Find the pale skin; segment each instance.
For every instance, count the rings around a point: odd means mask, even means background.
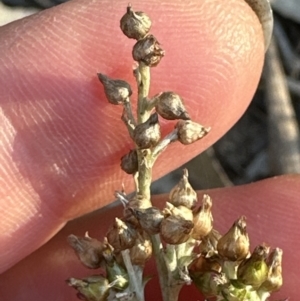
[[[63,283],[69,276],[80,277],[96,273],[82,267],[66,242],[66,237],[71,233],[82,236],[87,229],[92,237],[102,238],[116,213],[120,214],[121,209],[94,211],[113,201],[113,194],[124,182],[127,192],[133,191],[133,180],[119,169],[119,158],[133,146],[120,119],[121,109],[107,103],[95,73],[99,72],[126,80],[133,86],[131,49],[133,42],[122,35],[118,25],[127,5],[125,1],[97,1],[84,0],[70,2],[0,28],[0,102],[1,106],[0,157],[0,249],[0,300],[56,300],[76,300],[74,291]],[[260,25],[255,15],[243,0],[194,1],[190,2],[142,0],[132,6],[148,13],[154,22],[152,31],[166,50],[166,56],[158,67],[153,70],[151,94],[172,89],[182,96],[193,119],[212,128],[211,133],[203,140],[187,148],[174,143],[158,161],[153,173],[156,179],[189,160],[214,143],[238,120],[250,102],[260,77],[264,54],[264,44]],[[300,176],[290,175],[235,188],[213,190],[209,192],[214,201],[213,211],[216,228],[223,232],[242,214],[247,216],[249,233],[253,247],[258,243],[265,241],[284,250],[284,286],[276,298],[290,297],[292,301],[298,298],[297,255],[299,247],[298,235],[300,206],[299,201]],[[192,288],[183,290],[196,300],[201,300],[199,293]],[[151,283],[147,292],[150,300],[159,300]],[[174,125],[163,123],[163,133],[168,133]],[[163,201],[164,196],[157,196],[155,202]]]

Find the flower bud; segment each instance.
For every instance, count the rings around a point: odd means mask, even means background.
[[[212,271],[208,271],[210,272],[200,273],[192,273],[191,276],[196,287],[207,297],[214,297],[219,295],[220,291],[219,287],[221,287],[225,284],[227,280],[223,273],[222,274]]]
[[[160,126],[158,121],[158,117],[157,113],[155,113],[150,116],[148,120],[136,126],[133,132],[133,137],[134,141],[140,149],[145,149],[153,147],[158,143],[161,137]]]
[[[101,275],[94,275],[96,276],[92,276],[82,279],[70,278],[66,281],[68,285],[74,287],[78,292],[77,296],[80,300],[93,301],[106,301],[109,294],[109,291],[110,287],[109,282],[106,278]]]
[[[160,230],[160,225],[164,217],[160,210],[158,208],[154,207],[150,207],[145,209],[132,208],[133,214],[135,215],[139,222],[141,226],[145,231],[151,235],[158,234]]]
[[[183,176],[179,182],[171,191],[169,195],[170,204],[171,202],[174,206],[178,206],[182,205],[190,209],[192,209],[195,205],[197,201],[197,194],[192,187],[188,181],[188,170],[184,168],[183,172]]]
[[[189,220],[187,220],[180,216],[176,215],[171,215],[162,220],[161,227],[161,228],[160,232],[161,236],[166,243],[174,245],[175,244],[180,244],[185,242],[189,239],[191,231],[192,231],[193,227],[193,222]]]
[[[132,264],[135,265],[144,266],[146,261],[151,258],[152,252],[152,246],[149,235],[145,232],[141,232],[143,233],[138,233],[137,240],[136,238],[135,244],[130,250],[130,256]]]
[[[212,212],[211,214],[212,201],[210,197],[208,195],[204,194],[202,202],[202,205],[198,211],[194,214],[194,218],[193,220],[194,226],[192,234],[192,237],[197,240],[200,240],[211,232],[213,225],[212,226],[213,221]]]
[[[205,127],[197,123],[190,120],[179,120],[175,127],[178,131],[178,139],[182,144],[187,145],[192,143],[202,138],[207,135],[210,130],[210,128],[209,127]]]
[[[143,62],[146,66],[153,67],[157,66],[160,61],[164,55],[165,53],[163,49],[161,48],[159,43],[155,37],[153,35],[149,34],[142,39],[138,41],[137,42],[134,46],[132,52],[133,59],[138,62]]]
[[[251,256],[240,264],[237,271],[237,279],[245,285],[251,285],[254,289],[258,289],[261,285],[267,279],[268,271],[268,267],[265,261],[268,255],[270,248],[264,244],[256,247],[253,252]]]
[[[239,261],[245,259],[249,253],[250,245],[249,238],[246,229],[246,220],[244,216],[243,216],[236,221],[235,221],[233,225],[227,233],[219,239],[217,246],[218,253],[225,259],[232,261]]]
[[[157,103],[155,107],[156,108],[156,112],[162,117],[168,120],[173,120],[180,119],[187,120],[191,119],[185,108],[183,102],[181,98],[178,94],[175,93],[170,91],[171,92],[164,92],[160,94],[156,97],[157,101]]]
[[[131,96],[132,92],[130,85],[125,81],[121,80],[117,80],[111,79],[108,77],[100,73],[98,73],[98,78],[103,85],[105,93],[106,96],[109,102],[110,103],[116,105],[122,104],[127,101],[130,96]]]
[[[283,283],[282,270],[282,256],[283,252],[280,248],[275,248],[270,254],[267,260],[268,269],[268,273],[266,281],[265,281],[258,290],[272,292],[276,291],[280,289]]]
[[[102,257],[103,244],[99,241],[96,239],[90,238],[87,233],[86,233],[85,237],[78,237],[74,235],[70,235],[68,238],[68,242],[73,249],[75,250],[76,254],[82,263],[87,267],[91,269],[96,269],[100,267],[103,256]]]
[[[113,261],[106,265],[106,274],[110,284],[114,284],[112,286],[114,289],[122,291],[128,287],[129,283],[129,277],[125,269],[119,264],[114,260]]]
[[[132,227],[121,220],[115,217],[115,221],[112,229],[108,232],[107,237],[109,244],[113,246],[114,250],[117,252],[127,249],[131,248],[134,245],[137,234],[135,229],[132,228]]]
[[[130,152],[125,155],[121,158],[121,169],[127,173],[128,174],[133,174],[137,172],[138,170],[138,159],[136,150],[130,150]]]
[[[147,15],[143,12],[138,11],[136,12],[132,11],[132,9],[130,5],[128,5],[126,14],[121,18],[120,22],[120,26],[123,33],[129,38],[135,39],[138,40],[143,38],[150,30],[152,22],[148,15]]]

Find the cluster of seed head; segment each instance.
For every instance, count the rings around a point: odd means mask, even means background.
[[[204,194],[200,205],[196,194],[188,180],[188,171],[184,169],[182,179],[171,191],[163,209],[140,206],[143,196],[136,194],[130,201],[125,194],[119,193],[118,198],[125,200],[124,213],[123,218],[116,218],[103,241],[91,238],[86,233],[85,237],[69,236],[68,240],[81,262],[90,269],[101,269],[101,272],[96,275],[82,279],[71,278],[67,280],[68,284],[77,289],[79,299],[89,301],[124,300],[135,300],[136,291],[128,290],[130,286],[130,273],[123,263],[127,253],[133,267],[143,268],[145,264],[152,256],[153,238],[158,236],[163,245],[164,264],[168,272],[168,285],[176,287],[193,282],[206,297],[217,297],[217,301],[264,301],[269,297],[270,293],[279,289],[282,284],[281,266],[282,250],[276,248],[270,252],[270,248],[264,244],[257,246],[251,255],[249,238],[246,229],[246,217],[240,217],[223,237],[213,228],[212,201],[209,195]],[[150,110],[155,110],[146,121],[137,123],[128,108],[132,94],[132,90],[129,84],[123,80],[113,79],[99,73],[98,78],[103,85],[106,97],[111,104],[124,106],[126,113],[122,118],[127,122],[135,148],[121,158],[121,167],[126,173],[135,175],[140,173],[139,150],[147,150],[153,154],[156,147],[161,140],[159,118],[170,120],[178,120],[175,126],[176,140],[184,144],[190,144],[203,138],[210,130],[191,120],[181,97],[172,91],[158,93],[151,99],[146,99],[146,104],[151,103]],[[125,36],[137,40],[132,52],[133,59],[140,64],[150,67],[156,66],[164,55],[164,51],[155,37],[149,33],[151,26],[151,19],[144,12],[134,12],[129,5],[126,14],[121,18],[120,26]],[[139,72],[135,71],[137,81],[139,85]]]
[[[246,230],[246,221],[244,215],[235,221],[229,231],[222,236],[213,228],[212,207],[212,199],[204,193],[200,207],[197,199],[197,195],[189,183],[187,170],[184,170],[183,177],[170,193],[164,209],[153,207],[141,209],[125,206],[124,215],[121,219],[116,218],[113,225],[102,242],[87,235],[81,238],[71,234],[68,240],[82,263],[87,267],[93,269],[101,268],[105,270],[106,277],[102,274],[81,280],[73,278],[68,279],[68,283],[79,291],[78,297],[83,300],[103,301],[110,300],[108,294],[125,291],[129,284],[129,279],[120,255],[122,251],[129,250],[132,264],[143,267],[152,255],[152,246],[150,237],[159,234],[164,244],[166,254],[169,246],[193,246],[185,250],[177,260],[176,269],[170,271],[171,283],[174,285],[191,284],[191,278],[199,290],[207,297],[220,297],[216,300],[243,301],[266,300],[272,291],[277,291],[282,285],[281,265],[282,261],[282,249],[276,248],[270,252],[270,247],[265,244],[258,245],[251,254],[249,237]]]
[[[210,129],[192,121],[184,105],[184,101],[176,92],[169,91],[158,93],[148,102],[154,104],[155,110],[146,121],[133,126],[131,136],[135,144],[138,149],[147,149],[155,147],[159,142],[161,138],[159,116],[167,120],[179,120],[175,127],[178,133],[178,140],[183,144],[190,144],[205,136]],[[157,40],[153,35],[149,33],[151,26],[151,20],[144,12],[134,12],[129,5],[126,13],[122,18],[119,25],[126,36],[138,40],[133,47],[132,53],[133,59],[139,63],[149,67],[154,67],[158,65],[165,53]],[[106,97],[111,104],[118,105],[123,105],[130,102],[130,97],[132,94],[132,90],[129,84],[122,80],[116,79],[112,79],[103,74],[99,73],[98,78],[103,85]],[[137,156],[134,151],[131,151],[121,159],[121,168],[129,174],[134,174],[138,169],[138,163]]]

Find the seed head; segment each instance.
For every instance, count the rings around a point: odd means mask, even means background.
[[[82,279],[70,278],[66,281],[68,285],[73,287],[78,291],[77,296],[80,300],[93,301],[106,301],[109,294],[109,291],[110,287],[108,279],[101,275],[95,275]]]
[[[239,266],[237,272],[237,277],[240,282],[246,285],[251,285],[254,289],[258,289],[261,285],[267,279],[268,271],[268,267],[265,261],[269,253],[269,247],[264,244],[257,246],[250,257],[242,262]]]
[[[179,120],[175,127],[178,131],[178,139],[182,144],[187,145],[192,143],[202,138],[207,135],[210,130],[210,128],[209,127],[205,127],[197,123],[190,120]]]
[[[190,117],[186,110],[184,106],[183,101],[179,95],[171,91],[167,92],[164,92],[155,97],[157,99],[157,103],[155,107],[156,108],[156,112],[162,117],[168,120],[174,120],[179,119],[188,120],[191,118]]]
[[[130,5],[128,5],[126,14],[121,18],[120,22],[120,26],[123,33],[129,38],[139,40],[145,37],[146,34],[150,31],[151,25],[151,19],[143,12],[138,11],[136,12],[132,11],[132,9]]]
[[[188,181],[188,170],[184,168],[183,172],[183,176],[179,182],[171,191],[169,195],[169,200],[174,206],[178,206],[182,205],[188,208],[192,209],[195,205],[197,201],[197,194],[192,187]]]
[[[97,74],[98,78],[103,85],[105,93],[106,96],[109,102],[110,103],[116,105],[122,104],[127,101],[132,94],[132,91],[130,86],[126,81],[120,80],[115,80],[110,78],[103,74],[99,73]]]
[[[164,51],[157,40],[153,35],[149,34],[142,39],[138,41],[137,42],[134,46],[132,52],[133,59],[138,62],[142,62],[146,65],[150,67],[156,67],[164,55],[165,53]]]
[[[216,258],[209,258],[203,255],[201,255],[195,259],[189,267],[189,271],[194,274],[197,273],[203,273],[211,271],[220,272],[221,272],[222,268],[220,264],[217,260]]]
[[[135,244],[130,250],[130,256],[132,264],[135,265],[144,266],[147,260],[151,258],[152,252],[152,246],[149,235],[145,232],[141,232],[143,233],[138,233],[137,240],[136,238]]]
[[[176,207],[172,204],[168,202],[166,202],[166,206],[163,211],[164,216],[167,217],[171,215],[178,216],[183,218],[186,220],[194,221],[193,220],[193,214],[192,210],[186,207],[181,205],[177,207]]]
[[[187,220],[180,216],[176,215],[171,215],[162,220],[161,227],[161,228],[160,232],[161,236],[166,243],[174,245],[183,243],[187,241],[193,228],[193,222],[189,220]]]
[[[138,170],[138,158],[136,150],[130,150],[130,152],[125,155],[121,158],[121,169],[127,173],[128,174],[133,174],[137,172]]]
[[[102,252],[103,248],[103,244],[99,241],[88,236],[87,232],[85,236],[86,237],[78,237],[74,235],[70,235],[68,238],[68,242],[73,249],[80,260],[85,266],[91,269],[95,269],[99,268],[103,259]]]
[[[239,261],[245,259],[249,253],[250,245],[249,238],[246,229],[246,220],[244,216],[235,221],[233,225],[227,233],[218,240],[217,248],[219,255],[228,260],[235,261]]]
[[[213,229],[207,235],[201,239],[201,243],[199,247],[200,252],[206,256],[206,257],[210,257],[216,254],[217,252],[217,247],[218,241],[221,237],[220,233],[217,230]]]
[[[192,237],[197,240],[200,240],[211,232],[213,225],[212,226],[213,220],[213,219],[211,211],[212,204],[212,200],[208,195],[204,194],[202,202],[202,206],[199,209],[194,215],[194,220],[193,218],[194,226],[192,234]]]
[[[268,258],[267,259],[268,273],[266,281],[263,283],[259,289],[262,291],[266,291],[271,292],[276,291],[280,289],[283,283],[282,270],[282,256],[283,252],[280,248],[275,248],[270,254]]]
[[[160,126],[158,121],[158,117],[157,113],[155,113],[150,116],[148,120],[136,126],[133,132],[133,137],[134,141],[140,149],[145,149],[153,147],[158,143],[161,137]]]
[[[127,249],[131,248],[134,244],[137,236],[136,230],[134,229],[128,224],[117,218],[115,218],[115,221],[113,227],[107,234],[107,239],[110,245],[112,245],[115,251],[118,252]]]
[[[138,220],[141,226],[145,231],[151,235],[158,234],[160,230],[160,225],[164,217],[164,216],[158,208],[154,207],[144,209],[132,208],[133,213]]]

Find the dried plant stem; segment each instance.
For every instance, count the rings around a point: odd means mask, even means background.
[[[175,129],[160,141],[157,146],[153,149],[152,154],[154,160],[156,160],[161,153],[165,150],[170,143],[177,141],[178,137],[177,132],[178,134],[178,130],[176,129]]]
[[[151,201],[151,197],[150,188],[152,180],[152,152],[148,149],[144,150],[137,150],[138,158],[139,171],[138,174],[138,182],[137,193],[142,199],[141,207],[146,208],[150,207],[152,206]]]
[[[151,236],[151,240],[156,262],[157,270],[159,278],[160,287],[162,291],[162,293],[163,301],[170,301],[173,299],[169,299],[169,289],[168,276],[168,272],[166,264],[163,255],[163,249],[159,234],[157,234]]]
[[[127,101],[124,101],[124,111],[125,111],[128,118],[128,119],[134,128],[136,126],[136,122],[132,111],[131,102],[130,98],[128,96]]]
[[[124,264],[125,264],[126,268],[130,281],[130,285],[133,288],[130,290],[135,292],[136,301],[144,301],[144,292],[143,285],[142,272],[142,268],[138,266],[134,266],[139,270],[134,269],[134,267],[131,262],[129,248],[125,250],[121,251],[122,256]]]
[[[129,118],[125,108],[125,105],[123,111],[121,118],[121,119],[124,123],[127,128],[128,131],[131,138],[133,137],[133,132],[135,125]]]
[[[150,115],[150,111],[148,110],[147,109],[147,98],[149,93],[150,85],[150,67],[145,65],[143,62],[140,62],[138,68],[137,72],[138,72],[137,80],[138,88],[138,123],[140,123],[144,122],[148,119]]]

